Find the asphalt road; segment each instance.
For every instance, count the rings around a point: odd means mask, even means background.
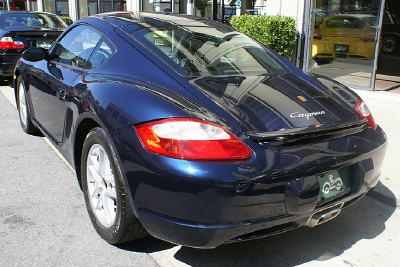
[[[21,130],[17,112],[11,102],[5,97],[12,98],[12,87],[0,86],[0,168],[1,172],[0,197],[0,266],[156,266],[331,266],[399,266],[400,236],[398,229],[400,222],[400,212],[396,207],[368,195],[342,212],[337,218],[314,228],[303,228],[263,239],[221,246],[211,250],[198,250],[174,245],[150,237],[118,246],[111,245],[102,240],[93,229],[86,211],[83,196],[73,172],[41,137],[27,135]],[[398,156],[385,162],[384,179],[396,180],[400,175],[389,170],[399,168]],[[392,190],[385,181],[379,185],[386,190],[386,194],[398,195],[397,187]],[[392,119],[393,129],[389,132],[398,135],[399,122],[393,123],[394,113],[387,120]],[[374,101],[375,97],[366,92],[367,103]],[[377,103],[373,108],[380,112],[382,104]],[[399,110],[398,103],[394,103],[392,108]],[[384,118],[384,114],[379,114],[376,118]],[[389,102],[394,100],[389,96]]]

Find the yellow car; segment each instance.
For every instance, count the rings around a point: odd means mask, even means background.
[[[344,14],[342,15],[332,15],[325,17],[319,27],[314,30],[313,44],[312,49],[312,58],[317,59],[347,58],[356,59],[363,59],[370,60],[374,58],[375,45],[376,35],[377,17],[372,15],[362,14]]]

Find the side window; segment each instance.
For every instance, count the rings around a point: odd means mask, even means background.
[[[87,26],[77,26],[70,31],[60,40],[51,53],[51,56],[53,60],[58,62],[76,67],[88,69],[95,68],[104,62],[113,52],[112,45],[107,43],[100,33],[96,30]],[[107,57],[103,58],[96,56],[102,50],[104,51],[103,55],[107,55]]]
[[[103,37],[98,43],[97,45],[90,56],[89,61],[88,67],[91,68],[95,68],[99,66],[104,62],[114,53],[114,49],[112,44],[105,38]]]

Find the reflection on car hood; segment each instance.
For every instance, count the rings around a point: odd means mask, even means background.
[[[290,73],[281,75],[259,76],[223,76],[198,78],[189,81],[215,103],[234,118],[234,124],[239,126],[244,132],[254,133],[280,131],[292,129],[303,129],[309,127],[329,125],[330,129],[334,124],[347,124],[360,119],[354,109],[354,104],[347,101],[336,94],[333,89],[325,86],[313,79],[305,79]]]

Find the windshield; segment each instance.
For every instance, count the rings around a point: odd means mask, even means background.
[[[67,26],[65,22],[61,18],[57,16],[52,14],[42,13],[8,13],[2,15],[1,20],[1,27],[4,28],[23,27],[55,29],[65,29]]]
[[[133,32],[132,36],[140,42],[150,51],[170,66],[177,72],[182,75],[190,77],[225,75],[236,75],[243,74],[250,75],[277,74],[285,72],[281,64],[271,55],[269,51],[245,35],[235,31],[223,32],[215,28],[207,27],[177,27],[173,29],[163,28],[146,28]]]

